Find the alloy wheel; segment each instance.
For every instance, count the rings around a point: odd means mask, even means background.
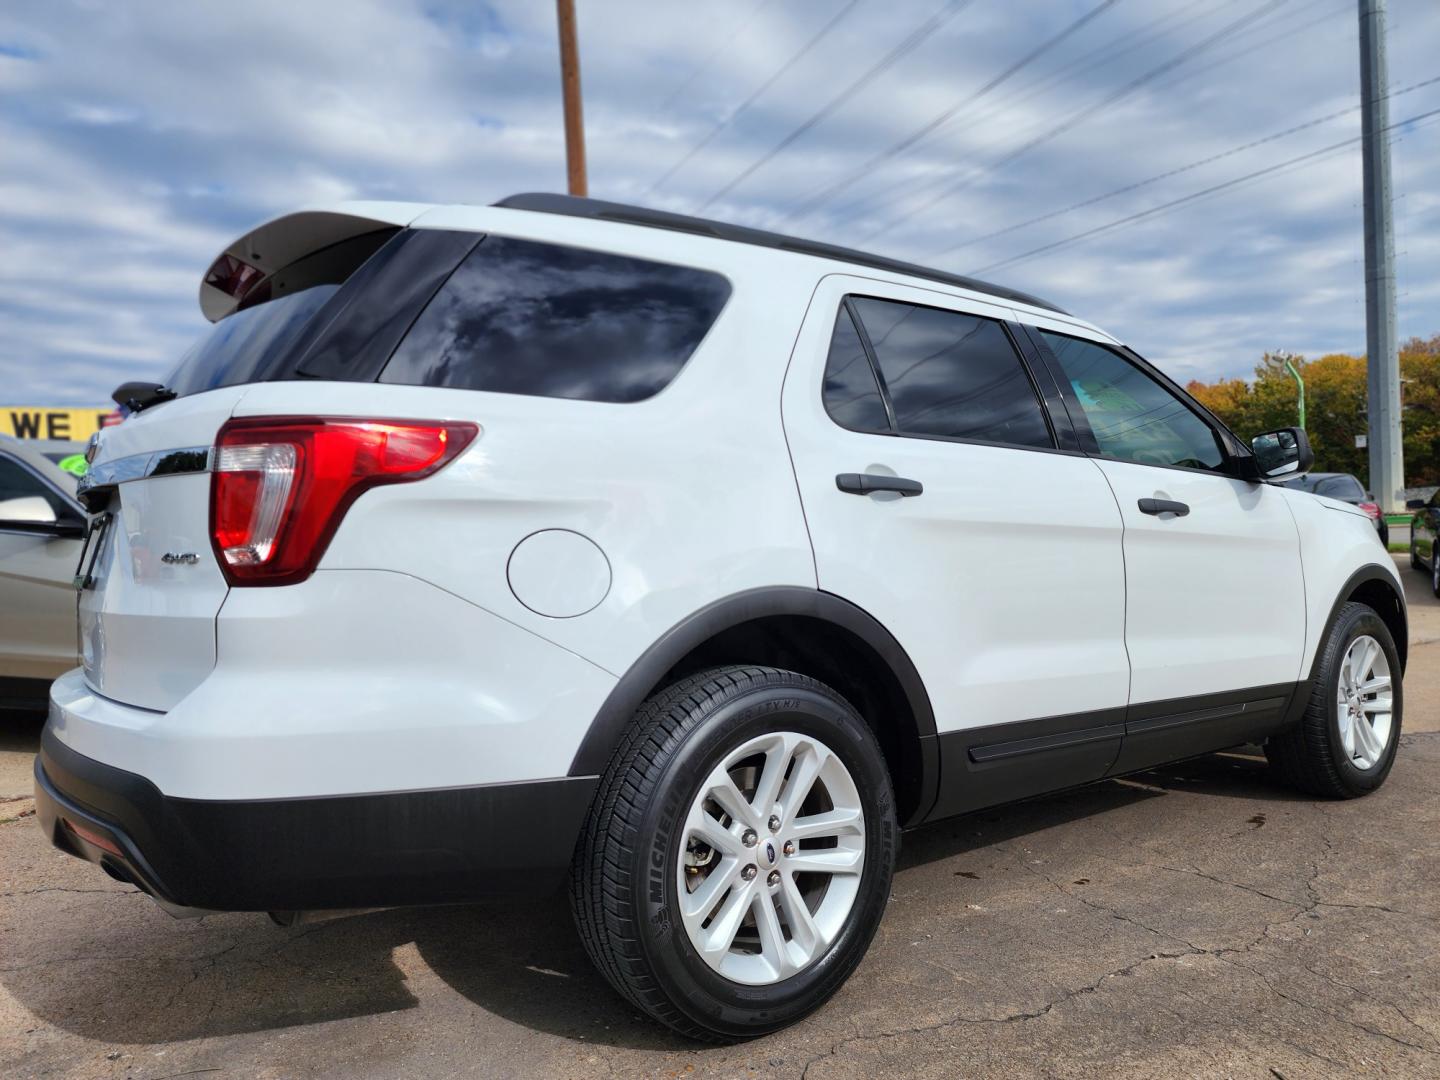
[[[1391,674],[1387,657],[1379,642],[1369,635],[1361,635],[1351,642],[1341,663],[1337,694],[1337,705],[1341,743],[1348,758],[1358,770],[1370,769],[1383,759],[1391,736],[1393,703]]]
[[[843,761],[816,737],[785,731],[755,737],[727,754],[701,785],[685,819],[676,874],[681,920],[696,952],[721,976],[746,985],[770,985],[795,975],[819,960],[841,931],[859,893],[865,853],[865,816],[857,787]]]

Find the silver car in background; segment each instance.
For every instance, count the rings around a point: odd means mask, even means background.
[[[52,455],[60,450],[0,436],[0,709],[45,709],[50,681],[77,664],[76,610],[73,580],[85,526],[85,515],[75,498],[76,475],[59,467]]]

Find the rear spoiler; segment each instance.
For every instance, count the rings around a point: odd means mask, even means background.
[[[312,253],[342,241],[381,228],[406,226],[432,207],[427,204],[395,202],[342,202],[327,206],[307,209],[262,223],[232,243],[211,264],[200,284],[199,301],[203,315],[214,323],[234,312],[247,294],[265,282],[274,273]]]

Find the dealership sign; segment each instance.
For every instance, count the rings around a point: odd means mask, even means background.
[[[23,439],[43,439],[85,441],[102,427],[117,421],[118,415],[113,408],[60,408],[0,405],[0,434]]]

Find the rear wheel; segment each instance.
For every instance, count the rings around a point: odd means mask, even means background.
[[[1432,593],[1440,599],[1440,542],[1432,542],[1431,575]]]
[[[1306,710],[1298,727],[1270,739],[1266,745],[1266,756],[1281,778],[1299,789],[1318,795],[1347,798],[1365,794],[1381,786],[1392,766],[1401,728],[1403,698],[1398,653],[1387,626],[1370,607],[1356,602],[1343,605],[1324,643]]]
[[[827,686],[795,673],[756,666],[709,670],[676,684],[646,702],[603,779],[590,820],[577,846],[572,883],[572,905],[586,950],[616,989],[646,1013],[687,1035],[708,1040],[735,1040],[774,1031],[816,1009],[841,986],[865,953],[887,901],[898,836],[889,777],[875,737],[849,704]]]

